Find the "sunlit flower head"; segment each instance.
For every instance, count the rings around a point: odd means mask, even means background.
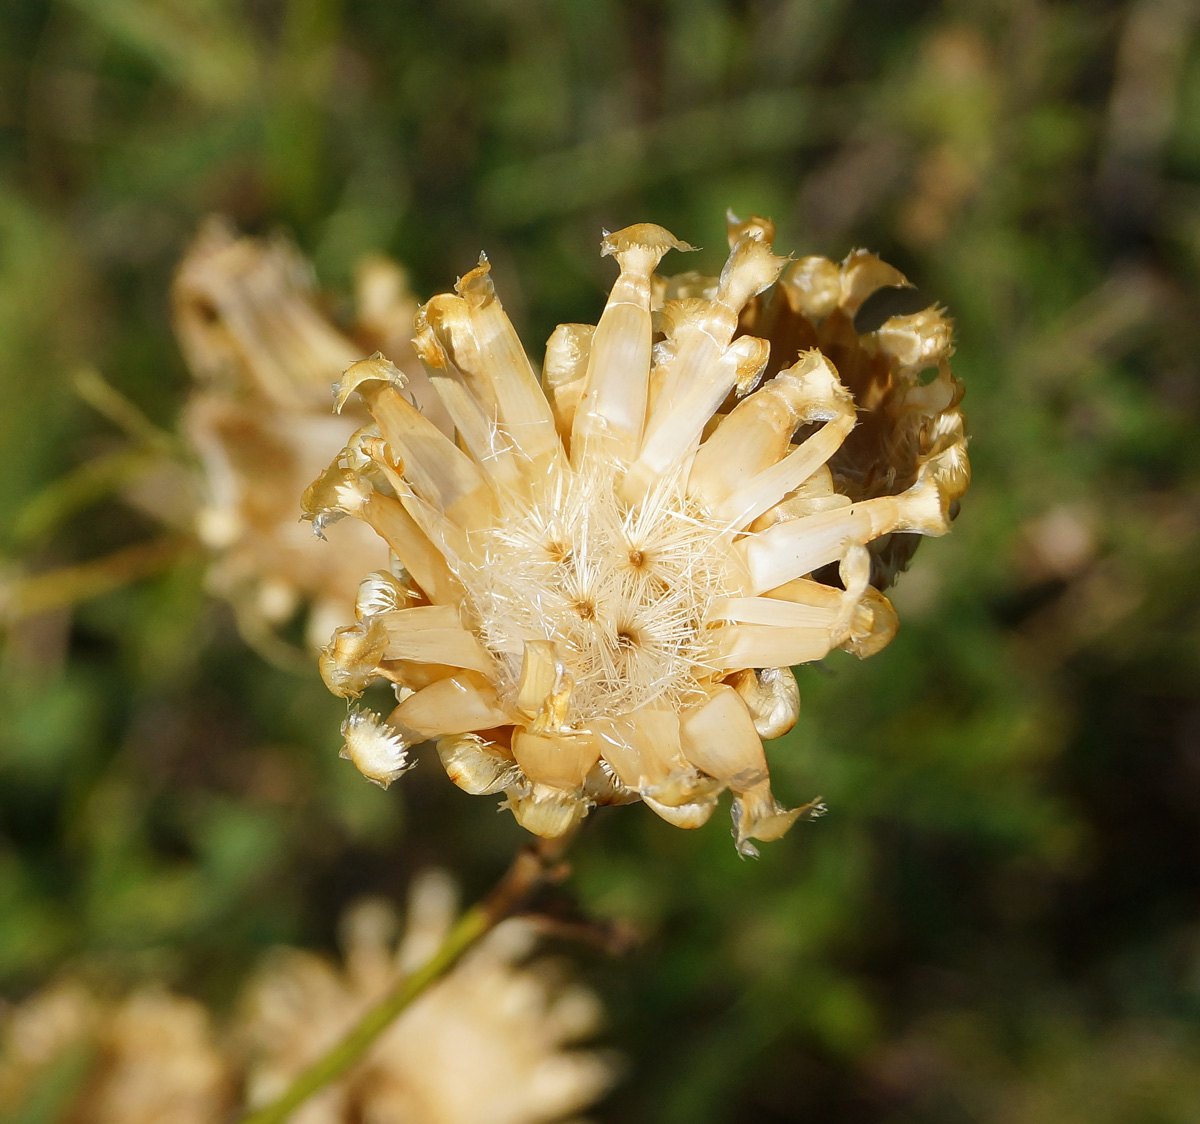
[[[500,793],[525,828],[548,837],[567,833],[594,804],[642,800],[670,823],[693,828],[708,820],[723,789],[731,790],[738,849],[753,854],[752,839],[776,840],[813,805],[787,810],[773,797],[762,742],[792,728],[800,701],[789,666],[822,658],[834,647],[869,656],[891,640],[897,621],[880,590],[912,552],[889,543],[944,532],[969,478],[957,383],[949,372],[950,324],[937,310],[893,319],[865,337],[855,333],[852,317],[870,293],[905,279],[874,257],[859,251],[841,265],[812,257],[792,263],[772,252],[769,223],[730,219],[731,254],[719,278],[655,276],[665,253],[691,249],[660,227],[644,223],[605,236],[601,252],[614,257],[620,272],[597,325],[561,324],[548,340],[541,384],[495,294],[486,260],[417,314],[415,347],[454,426],[453,439],[415,405],[405,375],[381,355],[352,365],[334,390],[339,408],[356,392],[373,416],[305,495],[304,508],[319,533],[346,514],[370,524],[391,548],[393,563],[363,579],[354,622],[336,631],[320,662],[333,692],[353,699],[380,676],[394,684],[399,704],[385,721],[357,708],[344,725],[347,755],[372,779],[386,785],[411,764],[410,747],[433,738],[450,778],[470,793]]]

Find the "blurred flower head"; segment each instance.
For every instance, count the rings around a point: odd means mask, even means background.
[[[667,251],[691,249],[662,228],[644,223],[605,236],[601,252],[614,257],[620,271],[598,325],[560,324],[548,342],[541,385],[494,291],[486,260],[417,313],[414,345],[455,428],[453,440],[416,406],[405,374],[381,355],[352,365],[336,388],[339,408],[356,392],[373,416],[304,496],[305,512],[320,533],[347,514],[372,526],[392,550],[394,564],[363,579],[353,623],[337,630],[321,658],[322,673],[334,693],[354,699],[378,676],[393,683],[399,704],[386,720],[357,708],[346,718],[344,751],[370,779],[386,785],[410,766],[409,747],[432,738],[454,783],[472,793],[502,793],[522,825],[541,836],[564,835],[595,804],[642,800],[670,823],[694,828],[709,818],[721,791],[732,790],[735,839],[743,853],[753,853],[752,839],[775,840],[812,806],[786,810],[773,797],[762,742],[792,728],[800,705],[791,665],[819,659],[836,647],[869,656],[890,641],[897,623],[881,587],[907,562],[915,536],[943,534],[969,478],[957,382],[950,373],[951,326],[937,309],[894,319],[860,337],[852,318],[872,292],[906,280],[872,255],[857,251],[842,266],[817,257],[792,262],[773,254],[770,223],[730,217],[730,256],[719,278],[654,275]]]
[[[241,1089],[251,1108],[273,1099],[306,1067],[335,1043],[404,976],[428,960],[441,944],[456,916],[456,891],[447,876],[429,872],[415,881],[403,932],[392,907],[378,900],[359,903],[343,919],[344,968],[297,949],[278,949],[245,987],[238,1020],[219,1032],[203,1004],[156,988],[142,988],[123,1000],[106,1000],[79,982],[64,980],[35,995],[0,1019],[0,1118],[33,1120],[33,1106],[54,1103],[57,1116],[74,1124],[225,1124],[234,1114]],[[348,1124],[364,1120],[410,1124],[540,1124],[574,1118],[612,1085],[618,1067],[607,1053],[570,1047],[595,1033],[602,1013],[593,993],[572,982],[560,962],[532,957],[537,936],[532,922],[513,918],[501,924],[449,973],[404,1011],[357,1064],[290,1116],[294,1124]]]
[[[280,237],[267,240],[239,237],[225,221],[213,218],[204,225],[178,267],[173,289],[176,336],[197,385],[185,407],[183,427],[201,463],[203,498],[195,520],[196,531],[215,557],[209,572],[209,588],[235,605],[244,632],[259,639],[303,608],[308,609],[308,635],[316,647],[350,610],[363,563],[386,564],[386,552],[368,529],[350,525],[338,529],[339,551],[321,551],[299,519],[298,495],[365,417],[331,417],[330,388],[347,366],[378,348],[387,348],[419,391],[424,378],[409,341],[416,302],[411,298],[402,269],[380,258],[361,263],[358,274],[357,317],[352,336],[339,331],[324,310],[310,268],[292,244]]]
[[[447,1124],[534,1124],[565,1119],[594,1102],[613,1083],[617,1066],[605,1053],[567,1048],[596,1032],[601,1014],[595,995],[565,978],[560,966],[548,960],[528,962],[537,938],[532,921],[511,919],[501,924],[447,976],[408,1007],[345,1078],[319,1093],[292,1117],[294,1124],[332,1124],[360,1120]],[[248,987],[241,1033],[250,1054],[248,1096],[251,1106],[277,1097],[302,1070],[336,1042],[403,977],[428,960],[444,940],[456,915],[456,890],[447,875],[429,872],[414,884],[404,931],[397,942],[398,921],[392,908],[378,899],[361,902],[343,918],[344,969],[310,953],[282,949]]]
[[[7,1016],[0,1039],[0,1115],[5,1119],[68,1119],[79,1124],[214,1124],[227,1118],[234,1104],[231,1068],[217,1046],[209,1014],[199,1002],[147,987],[118,1002],[102,1000],[80,983],[64,980],[35,995]],[[55,1116],[27,1115],[36,1103],[58,1105],[64,1112]]]

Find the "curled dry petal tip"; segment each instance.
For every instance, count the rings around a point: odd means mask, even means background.
[[[645,251],[656,254],[656,261],[670,250],[685,252],[692,252],[697,248],[679,239],[662,227],[648,222],[629,226],[614,232],[605,232],[601,244],[601,256],[615,256],[619,259],[625,253],[632,250]]]
[[[745,219],[739,218],[732,209],[727,209],[726,217],[728,241],[731,249],[742,239],[748,237],[770,244],[774,242],[776,231],[775,225],[771,220],[752,214]]]
[[[365,397],[387,386],[403,387],[407,381],[405,375],[389,360],[377,351],[372,357],[352,364],[333,388],[336,411],[340,413],[352,393],[357,391]]]
[[[786,809],[777,802],[765,785],[759,785],[735,797],[731,810],[735,843],[742,857],[758,857],[758,850],[750,841],[772,842],[782,837],[800,819],[819,819],[827,810],[820,797],[794,809]]]
[[[916,372],[935,366],[953,354],[953,321],[938,307],[931,307],[908,316],[892,316],[872,334],[881,349],[907,371]]]
[[[734,309],[740,309],[752,298],[774,283],[789,260],[773,253],[770,243],[750,233],[741,238],[735,245],[719,279],[717,299]]]
[[[795,311],[813,320],[823,320],[838,307],[842,291],[841,271],[836,263],[819,256],[808,256],[795,260],[784,275],[781,282],[786,296]]]
[[[360,622],[372,617],[402,609],[414,596],[411,590],[393,574],[387,571],[376,571],[366,576],[360,583],[355,605],[355,612]]]
[[[884,262],[875,255],[860,249],[852,252],[842,264],[840,306],[848,315],[854,316],[865,301],[878,290],[887,287],[912,287],[912,283],[898,270]]]
[[[859,658],[867,658],[878,653],[893,640],[899,628],[899,619],[888,598],[875,587],[868,587],[864,592],[862,600],[855,606],[849,629],[845,638],[839,646]]]
[[[491,266],[486,253],[481,252],[477,266],[457,280],[454,290],[473,307],[479,308],[495,300],[494,286],[490,276]]]
[[[782,736],[791,730],[798,720],[800,711],[800,698],[798,686],[789,666],[757,669],[746,669],[731,677],[731,684],[745,702],[759,736],[764,740],[771,740]]]

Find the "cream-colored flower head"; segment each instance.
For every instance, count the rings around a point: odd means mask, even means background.
[[[298,949],[277,949],[244,988],[239,1019],[218,1033],[204,1005],[151,986],[115,1002],[72,980],[58,981],[9,1011],[0,1010],[0,1120],[43,1119],[34,1109],[52,1094],[61,1119],[77,1124],[226,1124],[235,1118],[240,1089],[252,1109],[279,1096],[303,1070],[337,1042],[404,977],[429,960],[443,942],[456,915],[457,893],[447,875],[429,871],[414,882],[402,935],[392,907],[381,901],[360,902],[343,918],[344,967]],[[613,1056],[601,1050],[575,1048],[598,1028],[602,1010],[594,994],[572,981],[560,963],[535,956],[536,928],[528,919],[507,919],[400,1015],[356,1065],[293,1112],[291,1124],[352,1124],[369,1121],[415,1124],[541,1124],[572,1119],[610,1088],[618,1072]]]
[[[403,1121],[418,1124],[545,1124],[574,1117],[610,1087],[616,1072],[612,1059],[600,1052],[566,1048],[595,1031],[601,1012],[594,994],[563,979],[550,962],[528,961],[537,937],[530,921],[511,919],[501,924],[449,974],[406,1009],[349,1074],[311,1099],[291,1117],[293,1124],[346,1124],[350,1121]],[[402,939],[396,944],[397,921],[392,909],[380,900],[359,903],[342,924],[346,958],[344,971],[312,953],[282,950],[249,986],[241,1036],[250,1049],[248,1096],[252,1107],[278,1096],[304,1067],[339,1040],[364,1012],[438,949],[454,918],[457,895],[447,876],[428,872],[414,884]]]
[[[721,791],[732,790],[736,845],[779,838],[809,807],[785,810],[772,795],[762,743],[791,729],[800,705],[790,665],[819,659],[837,646],[867,656],[887,644],[895,630],[895,613],[871,580],[893,563],[872,563],[871,544],[895,535],[941,535],[968,477],[957,385],[949,373],[950,324],[936,311],[894,320],[860,339],[851,317],[871,292],[904,279],[869,254],[855,254],[842,266],[811,257],[792,264],[772,252],[769,223],[731,220],[731,254],[719,278],[657,278],[654,271],[667,251],[691,249],[660,227],[644,223],[605,236],[601,251],[616,258],[619,274],[598,325],[560,324],[548,342],[541,385],[497,297],[486,260],[417,313],[414,344],[456,431],[452,441],[414,404],[405,375],[381,355],[351,366],[336,389],[339,407],[356,391],[373,416],[305,495],[304,507],[318,531],[347,514],[375,528],[397,561],[363,580],[354,622],[336,631],[320,661],[330,690],[354,699],[378,676],[393,682],[400,703],[385,721],[356,709],[345,723],[346,754],[372,779],[387,784],[410,764],[409,747],[432,738],[450,777],[469,793],[502,793],[521,824],[543,837],[565,834],[594,804],[642,800],[670,823],[695,828],[710,817]],[[858,362],[852,384],[839,377],[834,351]],[[865,416],[872,436],[852,445],[847,440]],[[930,366],[939,372],[929,384],[917,377]]]
[[[369,529],[348,525],[337,530],[339,551],[321,550],[299,518],[297,497],[366,417],[335,418],[330,413],[330,388],[348,365],[381,347],[389,349],[419,392],[425,379],[409,342],[415,306],[400,268],[382,260],[364,261],[358,275],[358,316],[353,339],[339,331],[323,313],[310,268],[289,241],[238,237],[222,219],[207,222],[179,265],[173,288],[176,333],[197,385],[185,408],[184,430],[201,461],[203,502],[196,519],[196,531],[215,555],[208,582],[215,593],[231,601],[247,634],[259,637],[306,606],[310,638],[317,647],[351,610],[363,565],[386,565],[388,554]],[[437,417],[437,405],[426,381],[424,404]]]
[[[201,1003],[154,988],[142,989],[119,1003],[102,1001],[80,984],[64,980],[35,995],[11,1013],[0,1035],[0,1119],[33,1119],[33,1105],[52,1093],[65,1118],[79,1124],[215,1124],[228,1119],[234,1104],[234,1075],[215,1042],[209,1015]],[[75,1096],[66,1099],[73,1084]]]

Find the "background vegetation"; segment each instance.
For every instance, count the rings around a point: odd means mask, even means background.
[[[774,216],[782,252],[880,251],[956,317],[976,479],[951,538],[925,545],[895,592],[902,633],[881,656],[800,669],[804,716],[771,753],[777,791],[796,802],[823,792],[832,812],[743,863],[721,822],[684,834],[637,808],[595,814],[575,846],[574,890],[587,914],[631,921],[642,941],[622,958],[571,950],[610,1005],[609,1038],[630,1058],[626,1081],[595,1117],[620,1122],[1155,1124],[1200,1120],[1200,685],[1197,634],[1200,528],[1200,6],[1191,0],[453,0],[7,0],[0,8],[0,543],[10,595],[0,703],[0,994],[18,1000],[66,965],[116,986],[152,977],[221,1006],[268,944],[331,946],[340,907],[364,891],[400,894],[415,869],[444,863],[477,892],[497,875],[522,837],[514,823],[454,789],[430,761],[384,794],[336,758],[341,707],[317,679],[271,668],[240,641],[227,608],[206,597],[198,552],[147,549],[164,531],[119,500],[119,474],[94,469],[130,439],[72,390],[75,372],[91,365],[168,434],[189,386],[167,314],[170,272],[203,215],[220,210],[251,233],[285,228],[315,260],[323,286],[345,294],[357,256],[381,249],[407,264],[422,297],[445,288],[487,248],[505,301],[535,353],[557,321],[595,320],[613,268],[597,256],[599,230],[652,219],[722,260],[724,207]],[[75,607],[34,612],[11,597],[12,579],[121,552],[125,573]]]

